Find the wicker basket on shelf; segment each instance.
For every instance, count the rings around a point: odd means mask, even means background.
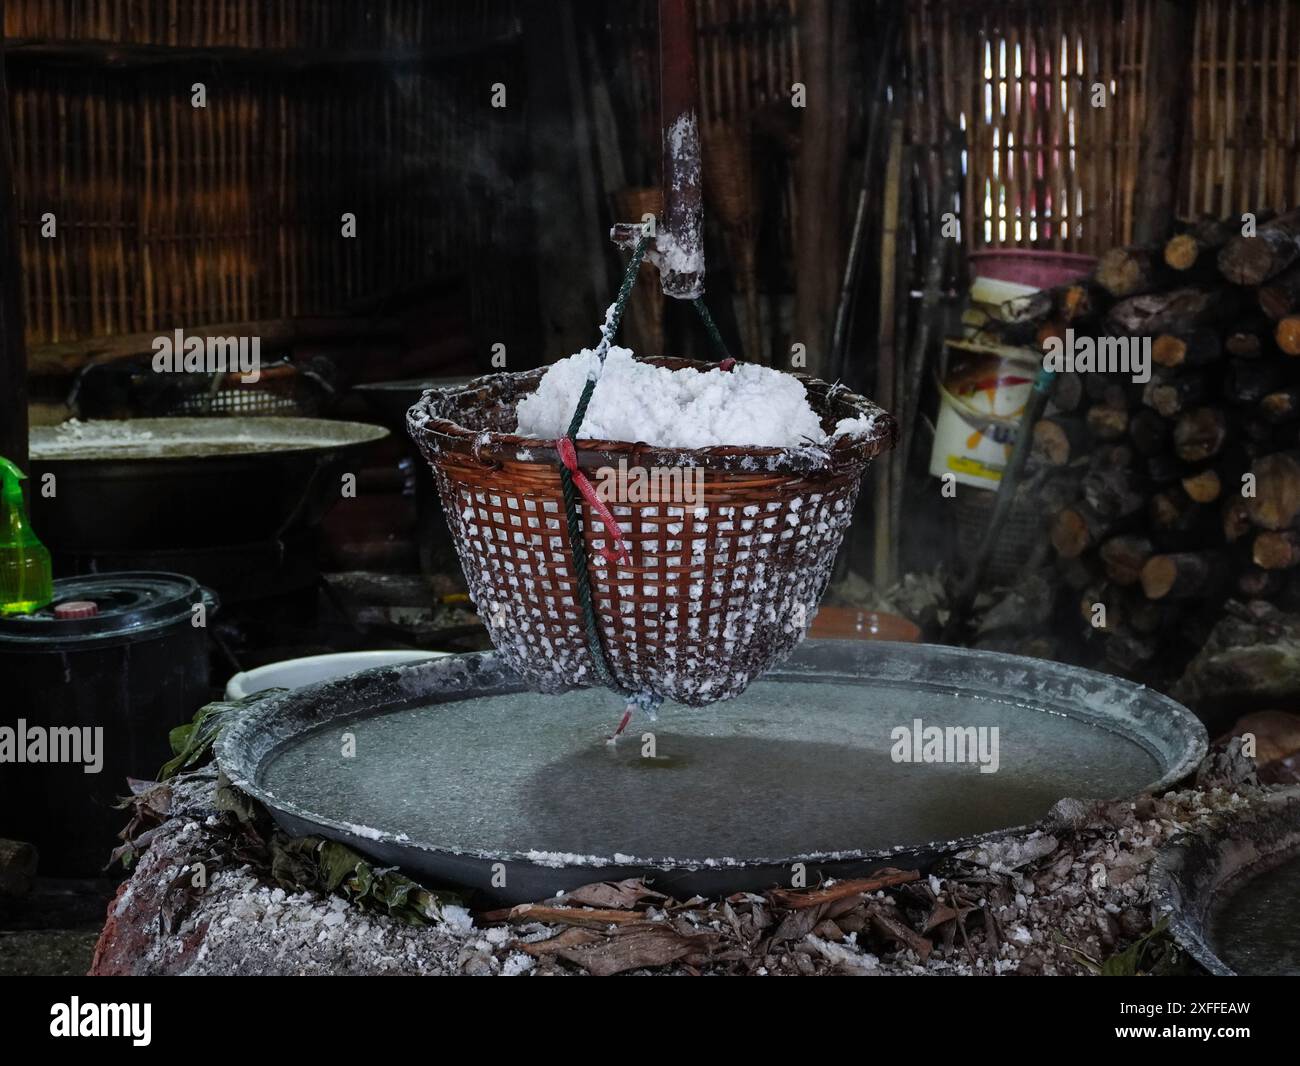
[[[690,499],[610,502],[633,560],[625,567],[600,556],[607,535],[584,504],[580,509],[605,660],[617,681],[628,690],[649,690],[693,707],[734,696],[797,646],[816,610],[869,460],[894,444],[898,428],[890,416],[866,399],[817,380],[802,377],[812,406],[829,432],[840,419],[874,415],[871,433],[794,449],[723,447],[691,450],[585,439],[576,442],[579,466],[594,483],[601,468],[702,470],[702,491]],[[544,370],[482,377],[460,388],[428,391],[408,412],[408,430],[431,465],[472,596],[498,650],[525,680],[545,691],[597,683],[576,591],[555,442],[515,435],[517,402],[537,387]],[[654,365],[708,369],[715,364],[653,358]]]

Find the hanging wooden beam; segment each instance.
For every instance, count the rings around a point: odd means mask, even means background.
[[[661,117],[663,136],[663,193],[664,215],[657,242],[662,290],[669,297],[693,300],[703,295],[705,266],[703,240],[702,164],[697,103],[698,98],[696,13],[694,0],[659,0],[660,37]]]

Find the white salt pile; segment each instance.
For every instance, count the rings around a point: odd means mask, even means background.
[[[628,348],[611,347],[602,370],[594,350],[586,349],[549,367],[536,391],[519,403],[517,434],[549,439],[565,435],[588,376],[599,378],[581,428],[581,438],[642,442],[655,446],[692,449],[724,445],[762,447],[787,447],[827,443],[828,437],[808,401],[806,387],[790,374],[742,362],[729,371],[672,370],[636,361]],[[873,427],[874,418],[842,419],[831,436],[868,434]]]

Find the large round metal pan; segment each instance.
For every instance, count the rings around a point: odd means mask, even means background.
[[[1235,976],[1238,972],[1224,959],[1225,949],[1214,921],[1215,912],[1256,877],[1287,862],[1300,860],[1300,786],[1273,792],[1259,804],[1241,813],[1218,816],[1206,825],[1176,838],[1157,855],[1151,873],[1153,922],[1168,917],[1170,930],[1178,944],[1214,976]],[[1278,920],[1294,923],[1294,912],[1299,900],[1278,900]]]
[[[33,522],[49,549],[72,555],[209,548],[277,540],[293,529],[312,527],[341,496],[339,478],[361,447],[390,435],[384,428],[361,423],[291,417],[181,417],[97,422],[31,429],[31,477],[38,485],[46,473],[56,476],[56,494],[32,493]]]
[[[425,391],[433,389],[461,387],[474,379],[475,375],[458,375],[441,377],[424,377],[387,381],[362,383],[353,386],[353,391],[362,395],[380,421],[388,428],[405,432],[407,412],[421,398]]]
[[[226,729],[216,746],[219,764],[233,783],[262,802],[289,833],[324,835],[427,880],[476,889],[500,903],[538,900],[592,881],[642,876],[679,898],[790,884],[796,862],[807,882],[862,875],[883,865],[927,865],[937,857],[1020,826],[1000,819],[1007,809],[1025,812],[1025,779],[963,767],[891,769],[885,706],[906,724],[913,695],[935,721],[955,707],[1005,723],[1007,767],[1021,750],[1035,749],[1031,813],[1015,815],[1023,824],[1043,817],[1055,800],[1069,794],[1109,798],[1167,787],[1193,770],[1205,751],[1205,729],[1187,710],[1158,693],[1119,679],[1046,661],[942,646],[844,641],[806,641],[786,663],[736,699],[697,710],[666,706],[655,724],[636,724],[620,758],[632,761],[646,729],[658,733],[660,751],[689,751],[706,771],[639,773],[625,761],[611,770],[597,725],[612,726],[620,707],[610,695],[607,723],[596,692],[509,699],[525,689],[493,653],[460,655],[414,665],[374,669],[262,701]],[[334,745],[337,737],[354,735],[363,753],[383,734],[388,753],[352,801],[337,798],[359,784]],[[878,783],[867,810],[857,785],[873,773],[906,783],[937,832],[919,840],[903,799]],[[608,851],[565,849],[566,833],[585,843],[587,823],[602,825]],[[657,852],[632,850],[659,821],[668,826],[656,839],[671,844]],[[278,768],[302,756],[307,769],[298,786]],[[889,838],[891,804],[912,833]],[[495,821],[489,842],[477,847],[472,839],[485,818]],[[460,731],[454,744],[441,746],[424,731]],[[461,790],[486,788],[491,787],[466,813]],[[1096,744],[1103,742],[1125,756],[1110,765]],[[808,837],[788,822],[796,810],[809,822]],[[815,838],[819,845],[805,850],[788,842]],[[455,827],[445,811],[463,811]],[[617,847],[624,826],[631,846]],[[537,811],[550,810],[540,832]],[[739,761],[733,746],[750,743]],[[787,759],[792,749],[814,758]],[[1022,789],[1020,806],[1005,804]],[[564,759],[542,751],[560,746]],[[493,710],[510,705],[504,721]]]

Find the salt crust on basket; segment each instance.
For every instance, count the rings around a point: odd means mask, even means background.
[[[608,665],[621,686],[697,706],[738,695],[755,677],[781,661],[801,640],[823,593],[868,461],[894,444],[898,426],[879,406],[838,386],[793,374],[803,385],[824,437],[789,447],[670,448],[641,442],[579,439],[578,463],[590,476],[606,467],[689,467],[702,469],[702,490],[692,501],[610,502],[633,560],[629,566],[611,564],[597,553],[606,543],[603,528],[580,507],[595,606]],[[472,597],[498,651],[527,682],[546,692],[597,683],[574,582],[555,441],[517,434],[517,407],[540,383],[544,370],[486,376],[457,388],[427,391],[408,413],[408,429],[432,467]],[[655,366],[708,370],[712,364],[655,358]],[[834,434],[844,421],[856,422],[862,431]]]

